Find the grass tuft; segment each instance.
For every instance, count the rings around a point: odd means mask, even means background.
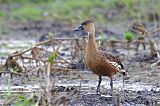
[[[23,6],[20,8],[13,9],[11,12],[11,17],[12,15],[14,19],[19,20],[23,20],[21,21],[28,20],[37,20],[42,19],[43,15],[42,17],[43,11],[41,9],[34,5],[28,5],[26,6],[27,5]]]

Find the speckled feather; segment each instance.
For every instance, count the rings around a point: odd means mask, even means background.
[[[119,72],[119,70],[123,69],[123,66],[120,60],[118,60],[120,59],[104,51],[98,51],[100,50],[96,51],[95,51],[91,53],[86,54],[86,63],[89,68],[94,72],[99,75],[111,77],[115,74],[117,73],[115,72]],[[117,65],[114,64],[117,63]]]
[[[105,56],[108,60],[112,62],[116,62],[117,64],[121,66],[121,69],[124,69],[124,67],[122,63],[118,57],[116,57],[109,53],[105,51],[101,51],[105,54]]]

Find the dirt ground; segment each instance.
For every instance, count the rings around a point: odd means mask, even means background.
[[[95,92],[98,81],[98,76],[91,72],[87,69],[83,69],[73,70],[69,73],[56,72],[56,77],[53,73],[53,78],[55,81],[55,85],[61,87],[71,87],[75,90],[64,91],[70,94],[67,98],[67,105],[70,106],[118,106],[116,105],[123,106],[160,106],[160,68],[159,64],[152,67],[150,65],[157,61],[157,57],[150,57],[150,50],[148,44],[145,51],[141,47],[137,54],[135,49],[130,49],[128,55],[128,50],[121,48],[121,45],[119,45],[115,48],[111,48],[111,47],[107,45],[103,45],[103,48],[111,52],[116,55],[120,56],[124,65],[125,69],[128,73],[127,77],[125,79],[125,83],[124,88],[122,82],[122,76],[118,74],[114,76],[114,93],[112,97],[108,94],[110,93],[109,78],[103,77],[101,88],[101,94],[96,94]],[[13,24],[8,27],[11,29],[11,34],[4,32],[0,39],[3,43],[1,45],[5,43],[3,41],[9,41],[12,45],[12,41],[16,41],[17,39],[22,41],[27,39],[28,41],[33,40],[37,42],[41,35],[45,34],[49,31],[54,31],[57,37],[73,37],[73,34],[72,30],[76,25],[71,25],[55,23],[43,22],[37,22],[33,23],[32,23],[18,25],[18,23],[15,28]],[[45,84],[44,79],[40,79],[39,75],[33,72],[29,77],[28,80],[22,81],[21,76],[13,75],[13,79],[11,81],[13,86],[25,86],[31,84],[36,85],[41,85]],[[105,27],[102,30],[107,37],[114,34],[118,33],[117,30],[112,30]],[[8,75],[1,75],[0,80],[1,85],[3,86],[7,85],[7,81]],[[159,49],[160,47],[159,41],[160,37],[158,33],[155,37],[158,44]],[[67,50],[69,49],[64,47],[64,53],[63,57],[67,57]],[[6,59],[7,55],[5,56],[1,56],[1,59]],[[122,39],[121,33],[117,35]],[[132,47],[134,48],[137,46],[133,44]],[[69,26],[66,28],[63,26]],[[122,28],[123,30],[128,28]],[[97,36],[99,33],[97,31]],[[59,92],[64,92],[63,90]],[[81,87],[79,87],[81,83]],[[79,74],[81,77],[80,79]],[[3,64],[3,62],[0,63]]]

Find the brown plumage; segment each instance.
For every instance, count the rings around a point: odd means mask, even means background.
[[[82,30],[86,31],[88,34],[88,40],[86,50],[85,56],[85,60],[86,64],[89,68],[91,70],[98,75],[99,75],[99,82],[97,88],[97,93],[100,92],[99,88],[101,83],[102,77],[103,76],[108,76],[111,80],[110,84],[111,88],[111,93],[112,95],[113,85],[112,76],[118,72],[123,73],[121,74],[126,75],[126,73],[120,60],[116,57],[108,53],[109,52],[99,50],[95,41],[95,27],[93,22],[91,21],[85,21],[76,29],[75,30],[75,31]]]

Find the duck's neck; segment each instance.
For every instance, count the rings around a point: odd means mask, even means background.
[[[88,35],[87,51],[89,52],[96,51],[98,50],[98,49],[95,39],[95,34],[92,34],[92,33]]]

